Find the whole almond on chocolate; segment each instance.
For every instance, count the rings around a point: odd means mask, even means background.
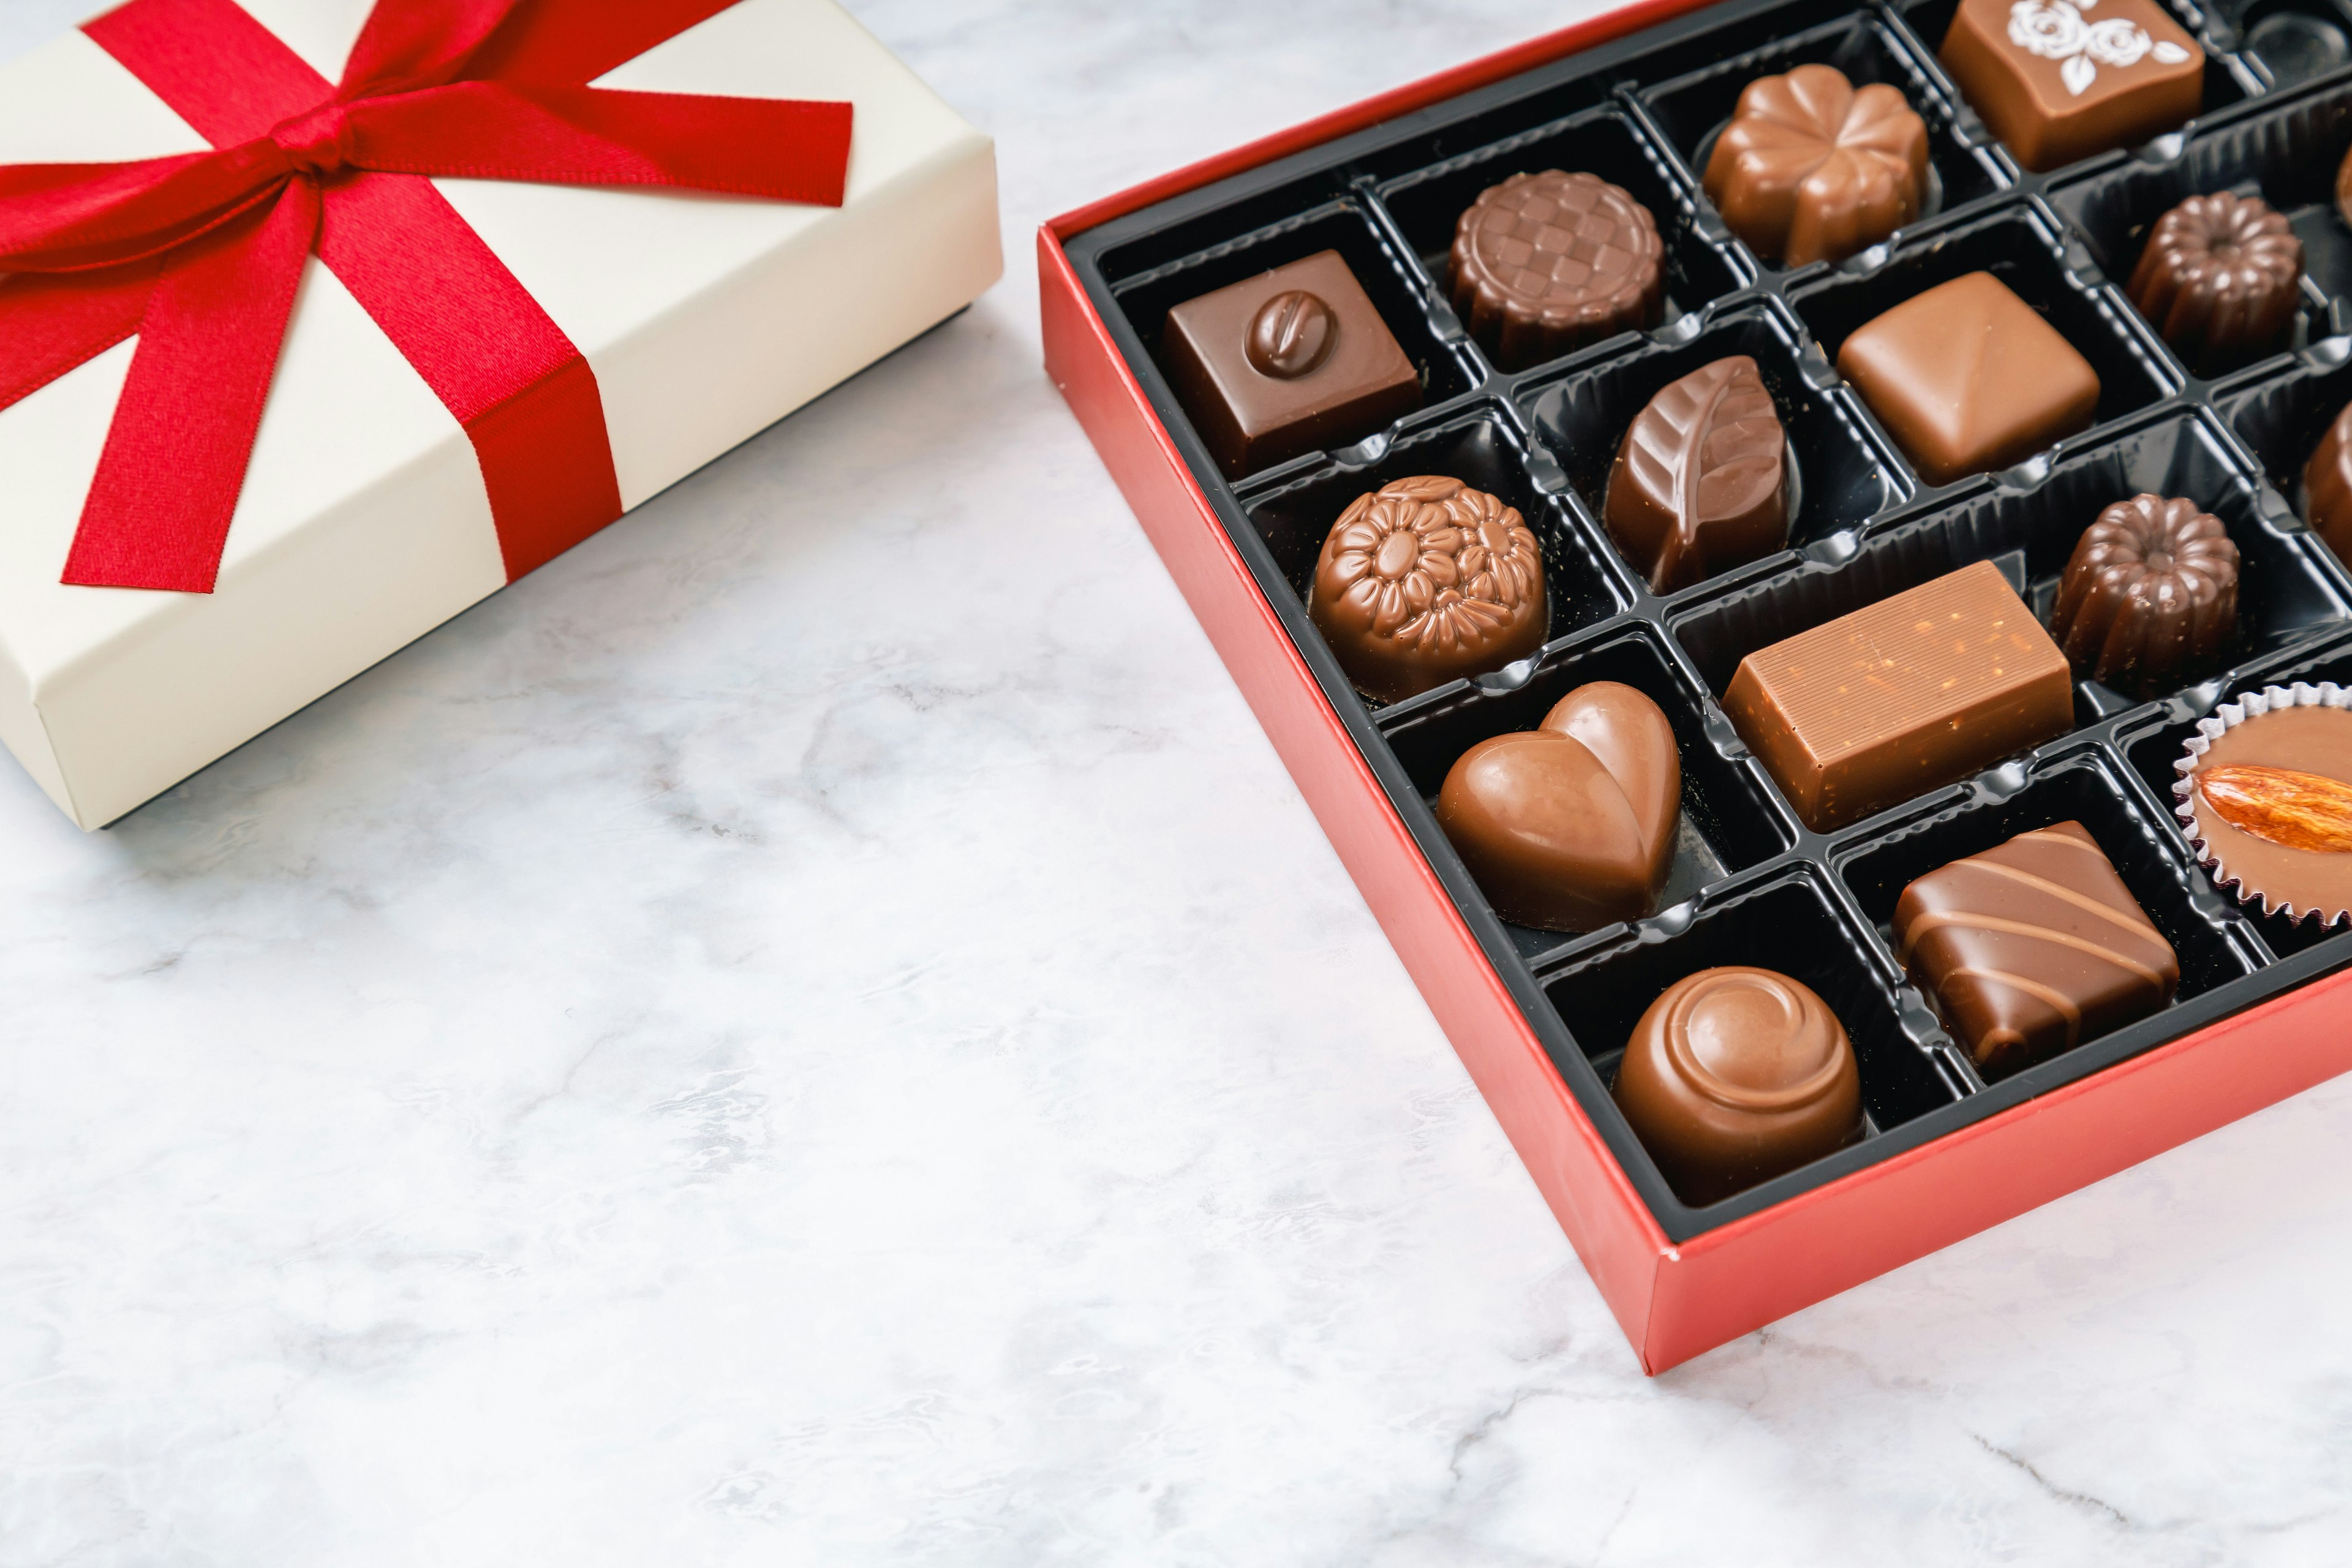
[[[2257,764],[2232,764],[2210,768],[2196,774],[2198,788],[2218,816],[2230,825],[2263,840],[2286,847],[2328,853],[2352,853],[2352,784],[2317,774]]]

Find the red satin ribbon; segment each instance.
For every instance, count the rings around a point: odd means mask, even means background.
[[[851,105],[596,89],[584,83],[732,4],[734,0],[378,0],[338,84],[330,84],[231,0],[133,0],[84,26],[87,33],[214,145],[205,153],[120,163],[0,166],[0,409],[135,334],[140,340],[63,574],[67,584],[211,592],[303,267],[314,248],[464,427],[478,457],[509,581],[616,519],[621,510],[597,382],[581,353],[431,184],[428,175],[715,191],[838,206],[846,175]]]

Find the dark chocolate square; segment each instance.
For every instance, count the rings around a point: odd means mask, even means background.
[[[1358,441],[1420,405],[1423,394],[1417,371],[1338,251],[1327,250],[1175,306],[1168,314],[1161,358],[1177,395],[1227,477],[1234,479],[1310,450]]]
[[[2180,979],[2177,954],[2132,896],[2100,847],[2080,823],[2069,821],[2019,835],[1989,850],[1946,865],[1909,884],[1897,901],[1892,927],[1903,958],[1914,978],[1932,993],[1987,1076],[2003,1076],[2152,1013],[2168,1001]]]

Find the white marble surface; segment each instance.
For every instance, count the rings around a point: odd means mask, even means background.
[[[1530,3],[861,0],[860,14],[1001,142],[1011,276],[974,310],[104,834],[75,834],[10,766],[0,782],[0,1568],[446,1564],[1311,1564],[2338,1563],[2352,1552],[2351,1085],[2322,1089],[1648,1382],[1040,368],[1028,237],[1046,215],[1574,14]],[[0,0],[0,53],[73,19],[75,0]]]

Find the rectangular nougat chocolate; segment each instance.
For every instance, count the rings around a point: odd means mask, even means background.
[[[1749,654],[1737,671],[1724,700],[1727,715],[1811,828],[1828,831],[1958,779],[2067,731],[2073,721],[2071,676],[2062,652],[1992,563],[1979,562]]]

